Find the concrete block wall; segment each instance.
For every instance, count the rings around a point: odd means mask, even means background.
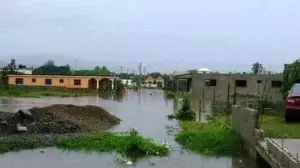
[[[282,147],[276,140],[272,139],[267,139],[267,150],[271,153],[272,153],[275,159],[279,162],[281,166],[288,168],[300,168],[300,164],[299,160],[290,153],[289,152],[286,148]]]
[[[257,124],[259,120],[258,111],[253,109],[247,108],[241,108],[240,106],[234,105],[232,108],[232,115],[231,124],[233,131],[234,131],[241,135],[245,142],[246,147],[248,152],[250,156],[256,159],[256,144],[259,137],[258,137],[256,129],[259,129]]]

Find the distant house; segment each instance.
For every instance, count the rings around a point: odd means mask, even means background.
[[[21,69],[17,69],[16,71],[22,74],[29,75],[31,75],[33,70],[29,68],[25,68]],[[0,70],[1,71],[4,69],[2,68]]]
[[[33,70],[34,69],[27,68],[24,68],[16,70],[20,73],[28,75],[31,75]]]
[[[134,86],[135,84],[132,79],[121,79],[122,84],[126,86]]]
[[[156,78],[152,77],[153,76],[148,76],[145,82],[146,82],[145,86],[149,88],[163,88],[164,86],[164,79],[160,76]]]
[[[119,79],[118,77],[106,76],[72,76],[52,75],[8,75],[9,81],[8,79],[9,85],[27,86],[34,87],[57,87],[73,89],[113,89],[114,85],[113,86],[114,81]]]

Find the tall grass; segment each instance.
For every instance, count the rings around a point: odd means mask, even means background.
[[[218,116],[206,123],[200,123],[193,121],[184,121],[180,122],[181,129],[183,130],[176,135],[176,141],[183,146],[193,151],[204,155],[225,156],[236,156],[242,154],[244,151],[244,144],[243,139],[232,131],[229,124],[231,119],[227,116]]]

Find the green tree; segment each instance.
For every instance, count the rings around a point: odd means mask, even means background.
[[[252,65],[252,69],[251,69],[254,74],[262,74],[263,70],[264,70],[263,65],[258,62],[256,62]]]
[[[187,71],[192,74],[197,74],[198,72],[198,70],[195,69]]]
[[[34,69],[32,73],[36,75],[71,75],[71,69],[69,65],[60,66],[56,66],[54,62],[55,61],[50,60],[48,61],[42,66],[38,67],[39,68]]]
[[[92,70],[79,70],[73,71],[72,75],[73,73],[73,75],[82,76],[111,76],[112,74],[113,73],[109,71],[106,67],[107,66],[103,66],[101,67],[97,66]]]
[[[12,59],[10,63],[7,66],[3,67],[2,71],[1,72],[2,85],[6,88],[8,88],[8,75],[11,74],[15,74],[19,73],[17,71],[16,63],[15,59]]]

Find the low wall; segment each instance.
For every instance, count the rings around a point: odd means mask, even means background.
[[[291,168],[300,168],[300,163],[299,159],[294,156],[285,148],[280,145],[276,140],[272,139],[268,139],[267,142],[267,147],[268,151],[273,154],[273,156],[276,160],[280,162],[280,164],[282,167]]]
[[[233,106],[232,107],[232,116],[231,123],[232,129],[236,132],[241,135],[245,142],[246,148],[250,156],[256,159],[256,145],[258,138],[256,131],[258,129],[259,113],[258,111],[253,109],[247,108],[242,108],[239,106],[235,105]]]

